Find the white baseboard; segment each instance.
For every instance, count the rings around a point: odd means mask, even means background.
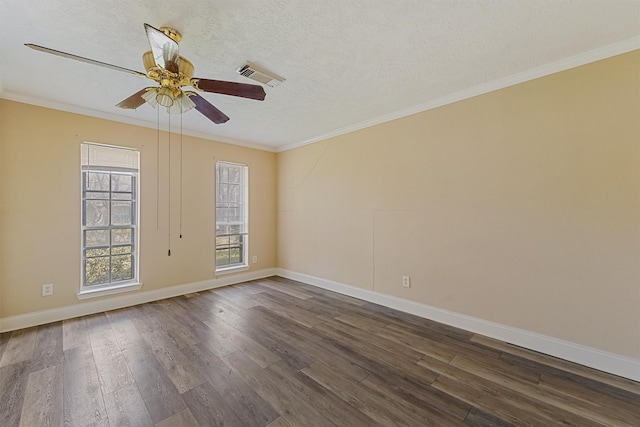
[[[277,275],[378,304],[483,335],[566,360],[636,381],[640,381],[640,360],[612,353],[586,346],[496,323],[408,300],[281,268],[272,268],[252,271],[148,291],[139,292],[47,310],[0,318],[0,332],[5,332],[126,307],[163,299]]]
[[[640,381],[640,360],[608,352],[579,344],[508,326],[408,300],[301,273],[278,268],[275,273],[282,277],[298,281],[395,309],[513,344],[522,347],[633,380]]]
[[[275,268],[244,272],[231,275],[219,276],[213,279],[168,287],[154,290],[123,294],[113,297],[46,310],[19,315],[0,318],[0,332],[5,332],[44,324],[67,319],[126,307],[200,291],[268,277],[278,274]]]

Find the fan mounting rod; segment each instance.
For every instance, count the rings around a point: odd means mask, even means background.
[[[182,36],[181,35],[178,31],[169,27],[160,27],[159,30],[161,31],[170,38],[176,42],[180,42]]]

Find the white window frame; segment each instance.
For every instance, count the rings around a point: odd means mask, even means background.
[[[81,144],[82,155],[81,174],[81,258],[80,291],[77,295],[79,299],[94,297],[140,289],[142,285],[139,280],[139,151],[131,148],[111,146],[86,142]],[[87,260],[98,259],[108,259],[109,263],[107,274],[109,280],[95,284],[87,284]],[[87,203],[95,200],[102,201],[106,204],[107,224],[87,226]],[[121,280],[112,278],[114,257],[129,255],[128,253],[118,254],[118,249],[131,253],[131,277]],[[132,224],[115,224],[112,209],[120,202],[130,205],[129,217]],[[100,174],[108,176],[108,189],[89,189],[88,180],[91,174]],[[100,244],[88,244],[88,232],[103,231],[107,236],[107,242]],[[119,190],[114,187],[114,176],[127,176],[131,178],[131,185],[129,190]],[[129,243],[122,243],[114,242],[115,231],[131,229],[131,238]],[[116,162],[109,157],[101,161],[92,158],[91,150],[107,153],[116,153]],[[132,160],[127,164],[118,164],[117,157],[118,153]],[[104,255],[88,255],[93,251],[106,251]]]
[[[214,254],[215,273],[232,272],[249,268],[249,223],[249,208],[248,204],[249,196],[249,169],[247,165],[222,161],[216,161],[215,189],[216,211],[215,215],[216,235]],[[232,182],[229,178],[229,172],[233,169],[237,170],[240,182]],[[240,193],[235,200],[231,200],[232,187],[240,188]],[[233,262],[232,252],[238,255],[238,262]],[[225,252],[228,263],[220,263]],[[224,169],[227,171],[225,180]]]

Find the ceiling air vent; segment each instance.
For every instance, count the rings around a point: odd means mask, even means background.
[[[267,86],[274,87],[285,81],[285,79],[267,71],[250,62],[248,62],[237,70],[239,74],[248,78],[267,85]]]

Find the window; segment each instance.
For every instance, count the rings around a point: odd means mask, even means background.
[[[138,282],[138,184],[139,152],[133,149],[121,148],[95,144],[83,143],[81,147],[82,171],[82,268],[81,293],[91,291],[108,289]]]
[[[216,271],[234,268],[247,267],[248,227],[248,191],[247,187],[248,177],[248,166],[223,162],[216,162]]]

